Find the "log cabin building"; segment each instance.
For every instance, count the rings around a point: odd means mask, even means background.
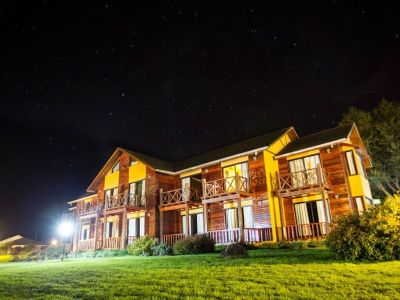
[[[169,245],[188,235],[207,234],[218,243],[223,244],[239,241],[252,242],[290,240],[324,237],[328,233],[331,220],[340,215],[361,213],[373,205],[369,184],[366,172],[372,165],[355,124],[330,129],[299,138],[294,128],[290,127],[205,153],[186,160],[171,162],[118,147],[89,186],[86,194],[78,199],[68,202],[75,221],[73,250],[114,249],[123,249],[137,238],[146,235],[154,237]]]

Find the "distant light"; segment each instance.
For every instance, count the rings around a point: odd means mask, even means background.
[[[72,234],[73,230],[73,225],[72,223],[64,222],[62,223],[61,223],[58,230],[60,235],[63,236],[70,236]]]
[[[54,239],[51,241],[51,245],[53,246],[57,246],[58,242],[56,239]]]

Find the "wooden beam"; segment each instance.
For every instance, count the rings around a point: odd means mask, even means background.
[[[185,209],[186,213],[186,235],[189,236],[190,236],[190,226],[189,221],[190,220],[189,216],[190,218],[189,213],[189,206],[187,202],[186,203]]]
[[[231,195],[221,197],[206,199],[202,200],[202,203],[205,204],[211,203],[220,202],[228,200],[236,199],[239,196],[236,193]]]
[[[127,238],[127,212],[125,208],[122,215],[122,222],[121,237],[121,241],[120,248],[121,250],[125,249]]]
[[[237,199],[237,211],[239,223],[239,240],[242,244],[244,241],[244,233],[243,214],[241,204],[241,199],[240,195],[239,186],[240,182],[239,181],[239,177],[237,173],[236,172],[235,180]]]
[[[203,214],[204,222],[203,220],[204,229],[204,233],[207,233],[208,231],[208,206],[207,204],[203,204]]]

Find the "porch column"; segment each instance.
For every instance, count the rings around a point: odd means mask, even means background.
[[[94,245],[93,247],[95,251],[96,249],[97,240],[98,230],[98,214],[96,213],[95,221],[94,232]]]
[[[103,233],[102,244],[100,248],[103,249],[104,247],[105,240],[107,237],[107,214],[104,214],[104,229]]]
[[[164,215],[164,213],[162,209],[160,207],[160,243],[164,242],[163,241],[163,227],[164,219],[163,221]]]
[[[190,236],[190,226],[189,222],[190,218],[189,217],[189,208],[188,201],[186,201],[185,204],[185,208],[186,214],[185,219],[186,217],[186,236]]]
[[[235,180],[235,184],[237,199],[237,212],[239,224],[239,240],[242,244],[245,240],[244,239],[244,231],[243,218],[243,214],[241,204],[241,197],[239,192],[240,190],[240,183],[238,174],[236,172]]]
[[[203,217],[204,233],[207,233],[208,231],[208,208],[206,203],[204,203],[203,206]]]
[[[278,196],[279,205],[279,209],[281,222],[281,235],[279,239],[280,240],[284,240],[285,238],[285,228],[284,211],[283,198],[282,198]]]
[[[80,220],[78,216],[76,219],[75,232],[75,234],[73,244],[73,251],[77,251],[79,250],[78,248],[80,232]]]
[[[121,241],[120,248],[121,250],[125,249],[127,238],[127,213],[126,208],[124,208],[122,216],[122,222],[121,237]]]

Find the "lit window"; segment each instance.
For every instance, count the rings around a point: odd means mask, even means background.
[[[119,170],[119,161],[113,166],[112,170],[112,174],[113,173]]]
[[[360,175],[363,175],[361,176],[366,177],[365,174],[362,160],[361,153],[360,155],[359,151],[357,151],[357,156],[356,154],[357,159],[358,167]]]
[[[357,209],[360,215],[361,214],[362,214],[364,210],[365,210],[363,201],[362,197],[356,197],[355,199],[356,201]]]
[[[357,175],[357,171],[355,165],[354,157],[353,155],[353,151],[348,151],[344,154],[346,154],[346,157],[349,170],[349,174],[352,176],[353,175]]]
[[[137,164],[138,162],[136,159],[132,158],[131,158],[130,162],[130,166]]]

